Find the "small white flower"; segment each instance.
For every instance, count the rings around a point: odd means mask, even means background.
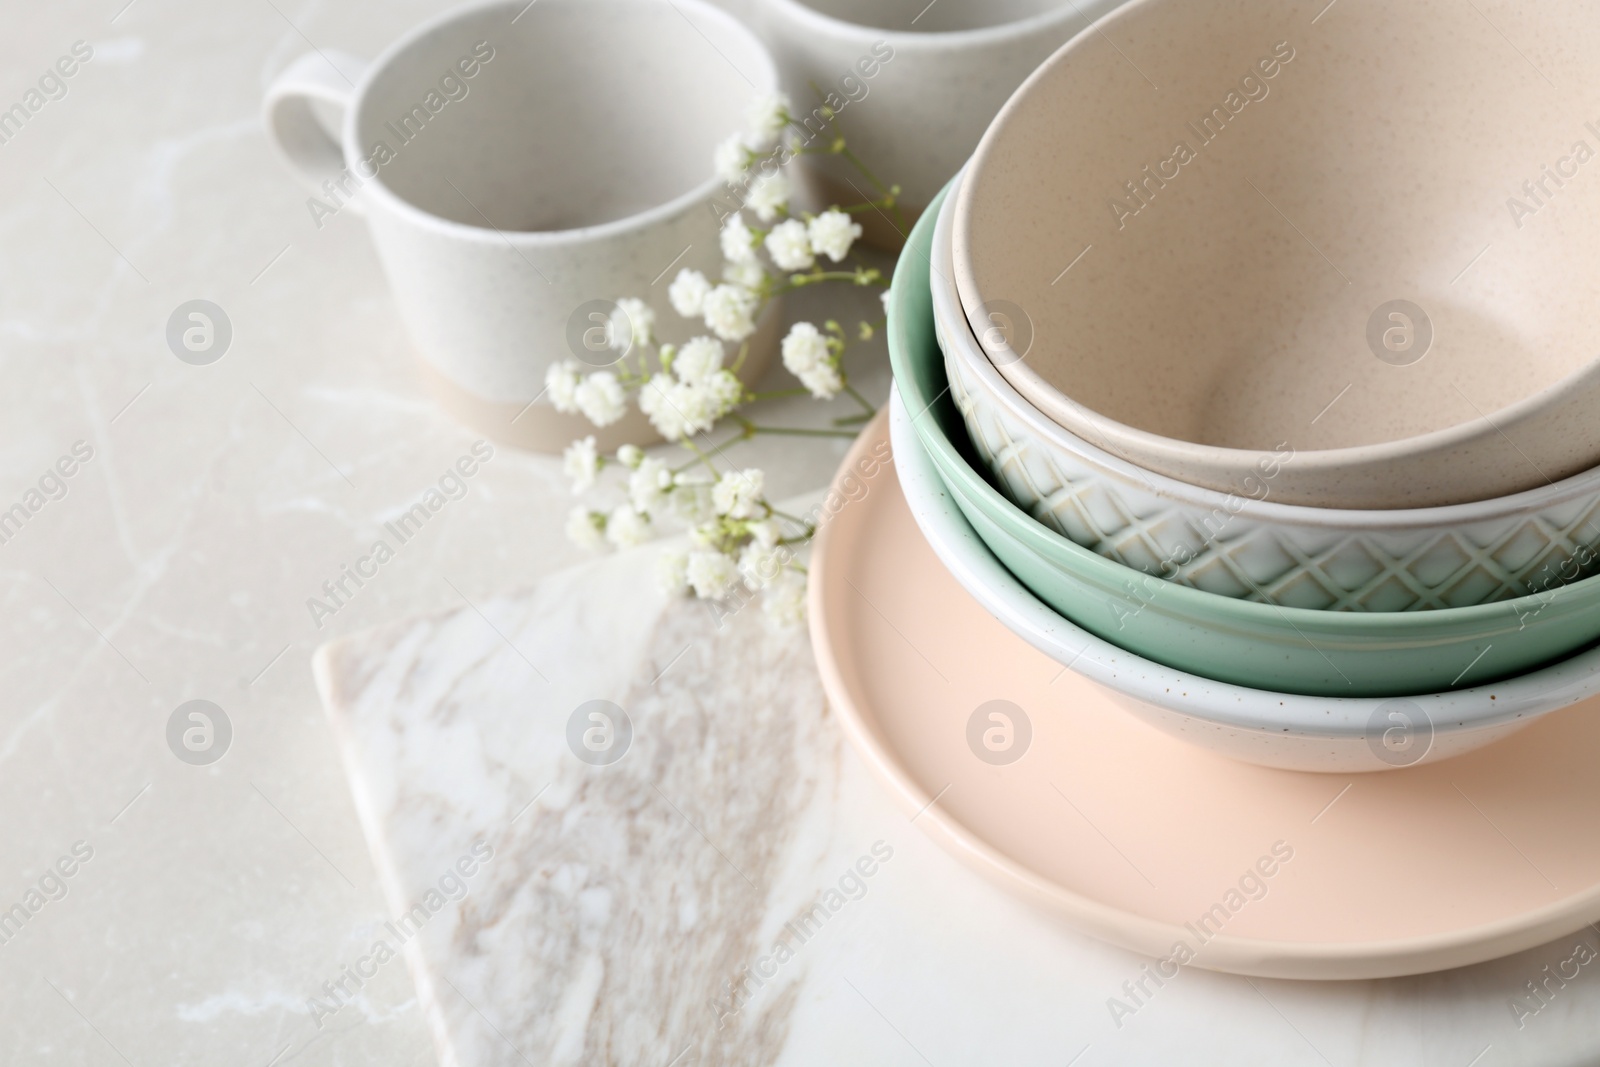
[[[657,373],[650,378],[642,388],[639,397],[639,407],[662,437],[669,441],[676,441],[684,437],[686,432],[681,415],[671,401],[671,394],[676,382],[669,373]]]
[[[753,291],[759,289],[766,278],[766,272],[758,259],[752,258],[739,262],[726,262],[723,271],[723,280]]]
[[[784,570],[767,586],[763,601],[763,614],[773,622],[781,626],[789,627],[798,625],[804,621],[806,614],[806,575],[793,570]]]
[[[597,452],[595,437],[591,435],[571,443],[563,453],[563,472],[572,481],[572,494],[579,497],[593,487],[600,468],[600,458]]]
[[[573,360],[565,360],[549,366],[545,378],[546,390],[555,409],[563,413],[574,414],[578,412],[575,396],[580,380],[579,365]]]
[[[752,539],[752,543],[760,548],[769,550],[777,546],[782,537],[781,530],[777,522],[770,519],[749,522],[746,528]]]
[[[781,343],[781,355],[785,367],[798,377],[803,376],[821,363],[832,358],[827,338],[811,323],[802,321],[794,324]]]
[[[678,314],[687,318],[697,318],[701,315],[705,296],[711,289],[710,283],[702,273],[685,267],[678,274],[669,287],[668,294],[671,305]]]
[[[749,165],[751,153],[742,134],[735,133],[729,136],[716,147],[713,157],[713,164],[717,175],[725,184],[734,185],[741,181]]]
[[[599,512],[594,512],[580,505],[570,512],[564,529],[568,538],[580,547],[592,551],[600,550],[605,544],[603,529],[605,516]]]
[[[707,382],[679,382],[670,393],[670,403],[677,408],[684,422],[688,434],[702,433],[710,430],[719,416],[723,413],[716,395]]]
[[[832,361],[817,364],[805,373],[798,376],[803,384],[816,399],[831,399],[841,391],[844,383],[837,367]]]
[[[680,595],[687,590],[687,553],[681,550],[665,550],[658,559],[656,567],[656,577],[658,588],[664,593],[670,596]]]
[[[620,383],[610,371],[601,371],[589,375],[576,389],[574,399],[579,410],[596,426],[603,427],[611,424],[622,418],[626,411],[625,393]]]
[[[843,260],[848,253],[854,241],[862,235],[862,227],[852,219],[850,215],[837,209],[831,209],[811,219],[807,228],[811,246],[817,253],[827,255],[834,263]]]
[[[741,214],[733,213],[725,222],[720,232],[720,247],[725,260],[736,263],[751,261],[755,258],[755,237],[746,224]]]
[[[880,294],[880,299],[885,315],[889,310],[891,288],[885,288]]]
[[[719,552],[707,550],[698,550],[689,555],[686,567],[686,578],[696,595],[702,599],[723,600],[730,594],[739,580],[739,573],[734,560]]]
[[[799,271],[811,268],[815,261],[809,241],[806,224],[796,219],[789,219],[773,227],[765,239],[765,246],[775,265],[786,271]]]
[[[713,521],[717,518],[711,500],[712,483],[704,471],[695,471],[678,476],[671,497],[673,511],[677,517],[690,526],[695,526]]]
[[[697,337],[682,345],[675,356],[672,365],[673,372],[682,382],[701,383],[721,369],[724,356],[724,349],[722,343],[710,337]]]
[[[781,92],[762,94],[751,101],[747,115],[747,123],[752,132],[760,137],[764,143],[769,143],[781,133],[789,123],[790,111],[790,101],[787,95]]]
[[[629,477],[628,490],[632,507],[639,513],[648,514],[654,511],[664,503],[673,485],[673,476],[667,464],[652,456],[643,459]]]
[[[645,457],[643,450],[633,444],[625,444],[618,449],[616,456],[618,463],[631,470],[639,468]]]
[[[611,330],[610,345],[613,350],[627,352],[635,345],[646,345],[651,341],[656,312],[641,300],[634,298],[623,298],[618,300],[611,316]]]
[[[717,417],[721,417],[739,404],[744,398],[744,385],[732,371],[724,369],[717,372],[704,382],[704,387],[710,396],[717,410]]]
[[[754,315],[759,301],[754,293],[740,286],[722,284],[714,288],[705,298],[704,311],[706,324],[718,337],[731,342],[741,342],[755,331]]]
[[[718,543],[723,538],[723,528],[720,520],[715,520],[692,526],[688,532],[688,537],[691,544],[698,547],[710,547]]]
[[[612,511],[606,522],[605,536],[608,541],[621,548],[632,547],[643,543],[651,538],[652,534],[651,524],[648,516],[627,505],[621,505]]]
[[[770,222],[786,209],[791,195],[791,187],[788,177],[781,171],[776,170],[757,177],[751,182],[745,206],[752,210],[761,222]]]
[[[713,489],[712,500],[717,514],[736,519],[753,519],[761,517],[766,510],[760,505],[764,487],[764,471],[753,468],[741,471],[729,471],[722,474]]]
[[[820,333],[812,323],[800,322],[793,325],[781,345],[781,353],[785,367],[798,378],[817,399],[828,399],[836,395],[843,387],[842,377],[827,337]]]
[[[765,548],[752,543],[745,546],[739,560],[739,569],[746,586],[753,591],[760,590],[774,581],[784,570],[792,555],[787,548]]]

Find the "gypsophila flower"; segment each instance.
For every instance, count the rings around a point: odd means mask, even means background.
[[[776,546],[781,539],[781,530],[777,522],[770,519],[749,522],[746,529],[752,539],[752,543],[764,549],[770,549]]]
[[[687,581],[697,596],[703,599],[722,600],[730,594],[740,579],[735,561],[720,552],[708,550],[698,550],[689,555],[685,572]]]
[[[712,503],[712,482],[704,471],[694,471],[678,475],[670,498],[674,514],[682,521],[692,527],[715,520],[716,516]]]
[[[744,385],[732,371],[724,369],[717,372],[705,381],[704,387],[717,409],[719,417],[736,407],[744,398]]]
[[[801,382],[816,399],[830,399],[835,396],[843,389],[844,383],[838,368],[832,360],[817,364],[806,373],[799,375]]]
[[[781,354],[784,365],[790,372],[798,377],[805,375],[820,363],[832,358],[827,338],[810,322],[796,322],[781,343]]]
[[[680,382],[671,391],[671,401],[679,410],[689,433],[702,433],[710,430],[723,412],[723,406],[708,382]]]
[[[653,457],[645,457],[629,477],[628,490],[632,507],[640,513],[649,514],[665,503],[674,481],[672,473],[666,463]]]
[[[740,286],[722,284],[714,288],[706,297],[704,303],[705,324],[719,337],[729,342],[740,342],[755,331],[754,314],[760,302],[754,293]]]
[[[739,571],[747,587],[753,591],[760,590],[773,582],[784,569],[792,555],[786,548],[765,548],[752,543],[745,546],[739,558]]]
[[[787,95],[780,91],[760,95],[751,101],[747,115],[747,123],[752,132],[762,138],[764,142],[769,143],[783,131],[790,121],[790,101]]]
[[[687,318],[697,318],[701,315],[705,296],[711,289],[710,283],[701,272],[684,267],[678,274],[668,289],[669,300],[674,310],[680,315]]]
[[[891,289],[886,287],[880,294],[880,300],[885,314],[888,314]]]
[[[656,312],[638,298],[625,298],[618,300],[611,316],[611,331],[610,344],[612,349],[626,353],[635,345],[647,345],[651,341]]]
[[[577,387],[574,397],[577,408],[596,426],[602,427],[612,424],[622,418],[626,411],[626,395],[620,383],[610,371],[600,371],[590,375]]]
[[[621,505],[612,511],[605,524],[605,538],[619,548],[631,547],[641,544],[650,539],[653,531],[648,516],[627,505]]]
[[[753,291],[760,289],[766,278],[766,272],[758,259],[753,257],[745,261],[724,263],[723,280]]]
[[[572,481],[572,494],[579,497],[593,487],[600,468],[601,462],[596,447],[596,438],[591,435],[582,439],[573,441],[563,453],[563,472]]]
[[[578,410],[575,395],[581,379],[579,365],[574,360],[565,360],[549,366],[545,378],[546,391],[550,398],[553,407],[558,411],[569,414],[576,414]]]
[[[679,441],[692,431],[674,396],[677,385],[676,379],[669,373],[659,373],[652,376],[641,390],[638,401],[641,412],[645,414],[657,431],[668,441]]]
[[[721,369],[724,356],[724,349],[722,343],[710,337],[697,337],[682,345],[673,359],[672,370],[681,381],[693,383],[703,382]]]
[[[593,551],[603,548],[605,544],[604,534],[605,516],[579,505],[569,513],[565,528],[565,532],[569,539],[582,548]]]
[[[791,195],[791,187],[788,177],[779,169],[759,176],[752,181],[746,199],[746,205],[761,222],[770,222],[785,211]]]
[[[794,570],[785,570],[775,577],[766,589],[763,599],[763,611],[765,616],[774,623],[786,627],[798,625],[804,621],[806,612],[806,575]]]
[[[765,246],[775,265],[786,271],[799,271],[811,268],[815,261],[809,241],[806,224],[796,219],[789,219],[773,227],[765,239]]]
[[[658,558],[656,566],[656,577],[658,588],[669,596],[682,594],[687,588],[687,553],[681,550],[674,549],[663,552]]]
[[[752,468],[741,471],[729,471],[722,474],[712,490],[713,505],[717,514],[736,519],[754,519],[764,516],[765,510],[760,503],[764,487],[764,472],[759,469]]]
[[[784,366],[798,378],[817,399],[828,399],[837,394],[844,386],[830,341],[812,323],[800,322],[794,324],[780,346]]]
[[[810,244],[816,253],[825,255],[834,262],[839,262],[847,256],[854,241],[862,235],[862,227],[852,219],[850,215],[837,209],[831,209],[811,219],[807,227]]]
[[[752,261],[755,257],[755,237],[746,224],[741,214],[733,213],[726,221],[721,229],[719,238],[722,254],[727,261],[736,263]]]
[[[619,464],[631,470],[639,468],[645,457],[643,450],[633,444],[625,444],[617,450],[616,457]]]
[[[734,185],[741,181],[749,165],[751,153],[742,134],[736,133],[731,135],[719,144],[714,152],[713,163],[716,174],[725,184]]]

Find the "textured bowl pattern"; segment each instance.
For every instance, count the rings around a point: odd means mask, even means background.
[[[1467,606],[1519,597],[1594,573],[1600,563],[1600,496],[1588,494],[1533,514],[1454,527],[1431,527],[1372,532],[1262,523],[1227,510],[1185,506],[1131,484],[1122,484],[1065,452],[1050,447],[985,394],[961,359],[946,355],[951,391],[974,448],[1008,497],[1033,517],[1074,542],[1137,570],[1221,595],[1289,606],[1330,610],[1395,611]]]

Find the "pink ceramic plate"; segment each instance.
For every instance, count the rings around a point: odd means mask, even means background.
[[[1160,734],[1117,708],[1103,691],[1016,638],[964,593],[938,562],[909,513],[888,455],[886,419],[879,417],[845,459],[813,557],[810,626],[822,680],[851,741],[921,828],[971,867],[1095,936],[1158,959],[1151,971],[1170,978],[1180,964],[1264,977],[1343,979],[1389,977],[1467,965],[1536,946],[1600,918],[1600,851],[1590,844],[1600,817],[1600,780],[1590,765],[1600,746],[1600,705],[1593,700],[1553,715],[1489,749],[1441,763],[1378,775],[1337,776],[1280,771],[1240,764]]]

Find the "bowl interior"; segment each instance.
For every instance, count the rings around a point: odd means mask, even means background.
[[[1591,363],[1590,322],[1600,287],[1600,111],[1586,110],[1599,80],[1600,11],[1580,0],[1481,11],[1453,0],[1345,0],[1313,21],[1302,9],[1245,0],[1138,0],[1072,41],[1028,81],[990,129],[969,171],[956,226],[957,282],[978,330],[1003,317],[1028,368],[1074,401],[1127,426],[1202,445],[1269,450],[1287,441],[1300,451],[1380,444],[1466,423],[1538,393]]]

